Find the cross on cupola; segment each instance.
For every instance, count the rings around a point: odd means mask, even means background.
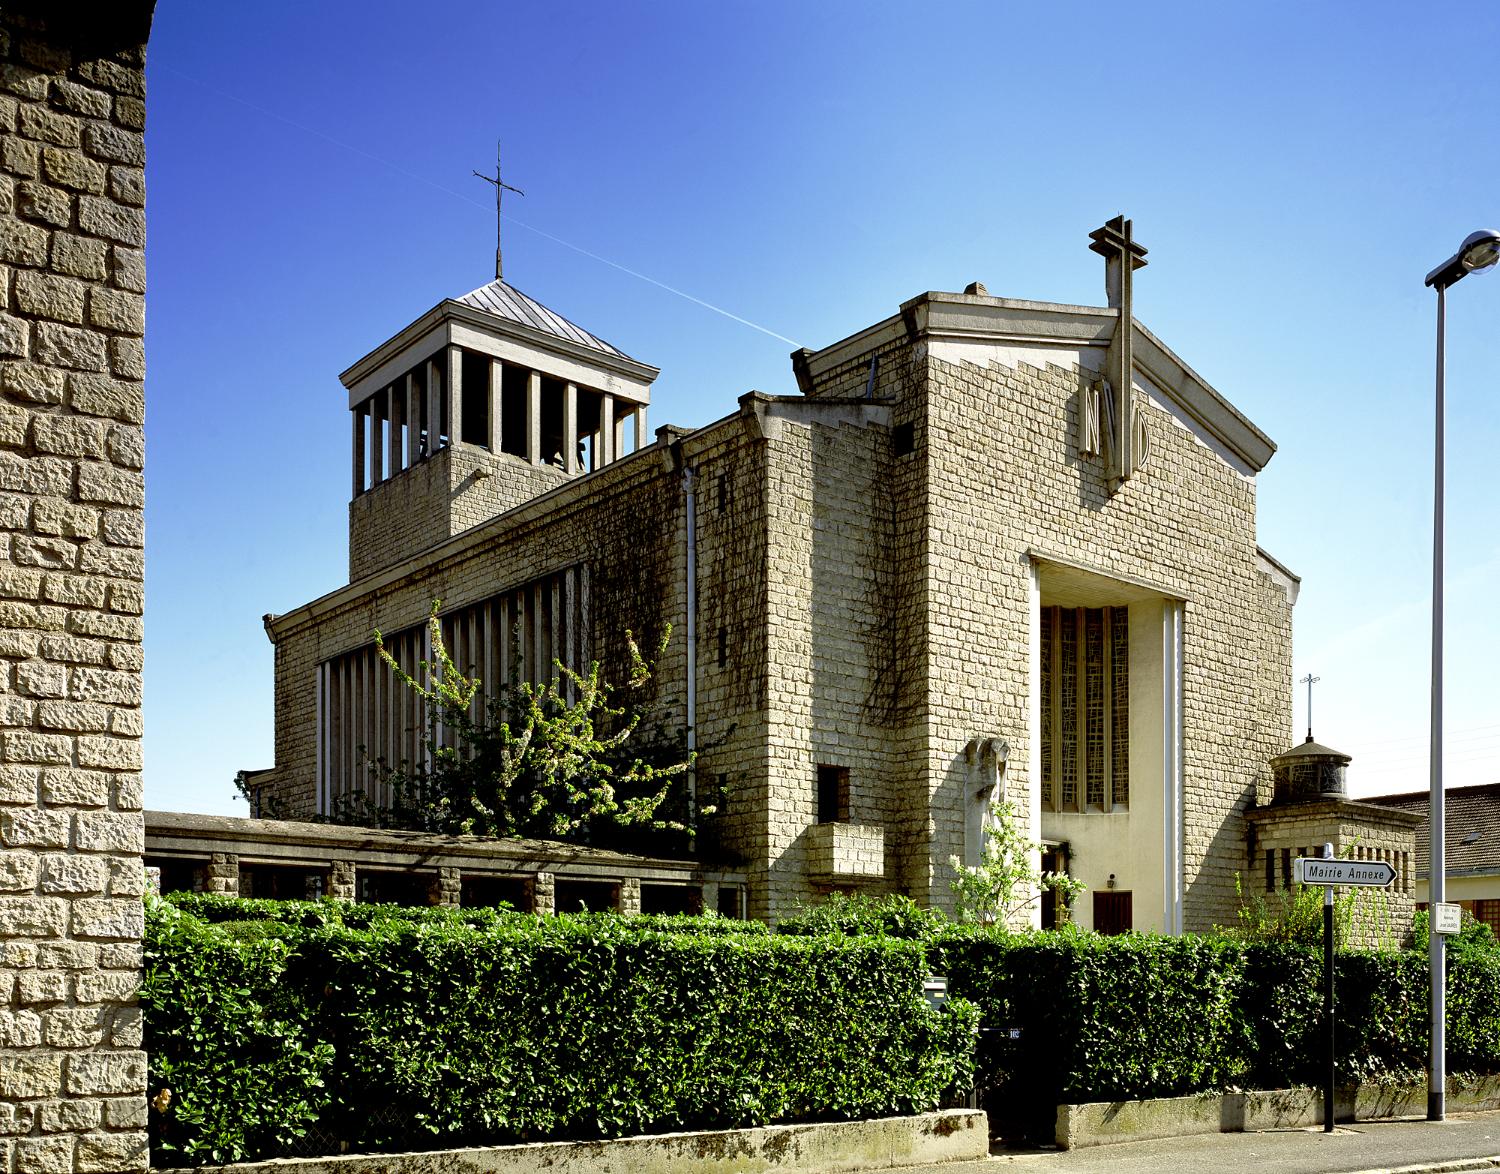
[[[503,192],[508,190],[524,197],[524,191],[504,183],[501,177],[500,144],[497,139],[495,175],[491,177],[475,171],[472,175],[492,184],[495,188],[496,202],[496,233],[495,272],[496,280],[503,280],[502,246],[502,206]]]
[[[1300,679],[1298,683],[1306,685],[1308,697],[1307,704],[1307,715],[1308,723],[1307,742],[1313,742],[1312,721],[1312,701],[1313,685],[1320,682],[1321,678],[1310,673],[1305,677]]]
[[[1108,306],[1118,310],[1118,321],[1107,354],[1105,376],[1098,397],[1105,415],[1110,490],[1114,491],[1137,470],[1146,458],[1148,440],[1144,420],[1133,398],[1133,271],[1146,266],[1146,249],[1133,239],[1132,222],[1120,214],[1090,234],[1090,249],[1105,258]]]

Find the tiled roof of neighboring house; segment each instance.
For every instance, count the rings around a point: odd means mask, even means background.
[[[1446,790],[1444,804],[1445,823],[1444,834],[1445,872],[1449,875],[1477,875],[1500,874],[1500,783]],[[1358,801],[1405,810],[1423,816],[1423,822],[1416,829],[1416,864],[1419,877],[1428,875],[1430,834],[1427,819],[1429,792],[1424,791],[1365,798]]]
[[[480,310],[608,355],[630,358],[619,349],[579,327],[503,281],[495,280],[453,300],[463,305]]]

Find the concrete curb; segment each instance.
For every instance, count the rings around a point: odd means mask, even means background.
[[[908,1117],[656,1135],[594,1142],[555,1142],[397,1154],[345,1155],[240,1163],[217,1168],[223,1174],[540,1174],[757,1174],[810,1174],[891,1169],[985,1159],[989,1152],[987,1116],[981,1111],[948,1110]]]
[[[1208,1134],[1309,1127],[1323,1123],[1321,1091],[1302,1087],[1289,1089],[1065,1105],[1057,1106],[1055,1143],[1064,1150],[1121,1143]],[[1426,1110],[1426,1084],[1344,1086],[1336,1091],[1335,1120],[1342,1122],[1370,1121],[1417,1115]],[[1500,1077],[1487,1076],[1475,1081],[1449,1081],[1447,1099],[1449,1112],[1470,1112],[1500,1109]]]
[[[1430,1163],[1422,1163],[1398,1167],[1382,1167],[1353,1172],[1351,1174],[1458,1174],[1458,1172],[1500,1169],[1500,1154],[1491,1157],[1460,1159]]]

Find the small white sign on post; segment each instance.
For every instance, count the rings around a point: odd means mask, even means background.
[[[1462,910],[1460,905],[1449,903],[1436,903],[1430,907],[1431,915],[1431,932],[1442,935],[1455,935],[1461,932]]]

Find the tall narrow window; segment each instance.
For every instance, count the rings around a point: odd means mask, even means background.
[[[1040,619],[1040,703],[1042,800],[1045,809],[1060,811],[1111,810],[1129,805],[1129,689],[1128,610],[1123,607],[1089,608],[1044,607]]]

